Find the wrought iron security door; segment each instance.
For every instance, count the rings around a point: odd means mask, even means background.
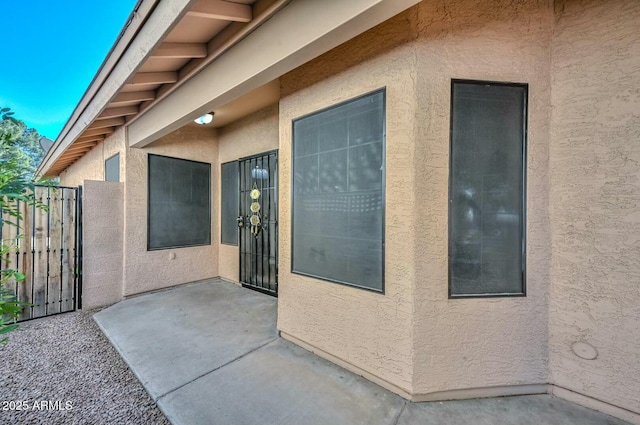
[[[240,268],[239,272],[240,280],[243,286],[272,295],[277,296],[277,264],[278,242],[277,215],[277,150],[249,157],[239,160],[240,184],[240,195],[238,225],[240,229],[239,236]]]

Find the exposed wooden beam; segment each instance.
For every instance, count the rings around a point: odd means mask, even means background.
[[[100,142],[104,140],[104,137],[97,135],[98,136],[94,136],[82,137],[78,138],[74,143],[75,144],[77,144],[85,142]]]
[[[76,154],[72,154],[66,155],[63,154],[58,161],[59,164],[66,164],[70,162],[82,157],[85,154],[79,154],[81,155]]]
[[[60,170],[55,173],[58,174],[59,174],[64,171],[70,166],[77,161],[77,159],[73,159],[75,160],[70,161],[60,165],[61,166],[57,169]],[[56,164],[57,166],[57,163]]]
[[[176,82],[178,77],[176,72],[171,71],[167,72],[149,72],[145,73],[143,72],[135,74],[132,79],[128,83],[128,85],[142,85],[161,84],[172,83]]]
[[[203,58],[207,56],[207,45],[204,43],[176,43],[164,42],[152,53],[151,58]]]
[[[112,127],[106,127],[104,128],[100,128],[88,130],[84,131],[81,135],[81,137],[88,137],[92,136],[103,135],[105,136],[114,133],[115,129]]]
[[[135,102],[141,102],[155,99],[155,92],[151,90],[147,91],[127,92],[120,93],[108,104],[111,107],[123,106],[125,104]]]
[[[112,108],[108,108],[103,111],[96,119],[97,120],[106,119],[125,116],[138,114],[139,110],[138,106],[127,106]]]
[[[103,141],[105,139],[93,139],[95,140],[81,141],[77,141],[70,146],[70,148],[79,147],[83,147],[94,146]]]
[[[79,157],[78,158],[74,157],[73,158],[69,157],[67,157],[61,156],[56,163],[57,166],[64,167],[68,166],[71,163],[76,161]]]
[[[251,6],[247,5],[218,0],[196,0],[187,13],[187,16],[193,16],[227,21],[244,22],[250,22],[252,19],[252,11]]]
[[[154,100],[145,102],[140,105],[140,113],[136,115],[127,117],[127,124],[132,123],[144,115],[142,112],[149,109],[173,92],[224,53],[243,39],[260,25],[285,7],[292,0],[258,0],[253,6],[255,13],[255,19],[246,24],[240,23],[231,23],[210,41],[207,48],[209,55],[205,58],[195,58],[190,61],[180,69],[177,82],[163,85],[156,90],[156,97]]]
[[[80,154],[78,155],[74,155],[60,158],[60,164],[63,165],[68,165],[76,161],[81,158],[85,154]]]
[[[74,162],[79,158],[61,157],[55,164],[61,167],[64,167],[68,165],[73,162]]]
[[[88,147],[84,147],[70,148],[66,151],[65,152],[66,155],[70,156],[74,154],[79,154],[83,155],[91,150],[94,147]]]
[[[81,147],[92,147],[100,143],[100,140],[91,140],[93,141],[89,141],[77,142],[71,145],[70,148]]]
[[[91,124],[88,128],[88,129],[92,129],[105,128],[115,126],[120,126],[125,124],[125,119],[121,117],[117,118],[114,118],[96,121]]]
[[[164,98],[168,93],[172,91],[176,83],[169,84],[165,84],[161,86],[156,90],[156,94],[158,98]],[[153,100],[144,102],[139,105],[141,113],[155,104],[155,99]],[[128,123],[131,120],[135,120],[136,116],[129,117]],[[203,60],[201,59],[194,59],[197,60]],[[179,78],[182,79],[182,77]]]
[[[77,151],[73,152],[69,152],[68,154],[66,153],[61,156],[61,159],[68,160],[74,158],[79,158],[83,156],[88,151],[84,151],[80,152],[81,151]]]
[[[59,167],[64,169],[65,168],[79,159],[81,157],[65,158],[61,157],[56,163]]]

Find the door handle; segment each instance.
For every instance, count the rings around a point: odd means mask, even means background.
[[[238,216],[237,219],[237,224],[239,228],[243,228],[244,226],[244,217],[242,216]]]

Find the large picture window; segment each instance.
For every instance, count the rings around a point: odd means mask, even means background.
[[[527,85],[455,80],[452,82],[449,208],[449,292],[451,297],[524,295],[525,291],[525,208],[526,129]]]
[[[150,154],[148,158],[148,249],[151,250],[211,244],[211,193],[210,186],[211,164]]]
[[[238,161],[233,161],[222,164],[221,169],[221,243],[233,245],[238,245],[238,224],[237,220],[239,208],[239,168]]]
[[[384,288],[384,214],[385,90],[381,90],[295,120],[293,124],[293,201],[292,272],[381,292]]]

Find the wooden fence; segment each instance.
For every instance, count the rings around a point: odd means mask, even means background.
[[[18,220],[2,212],[3,224],[0,230],[0,238],[7,244],[12,245],[12,250],[0,260],[0,266],[3,270],[14,269],[27,276],[23,282],[16,282],[13,278],[7,285],[14,293],[19,301],[30,303],[24,310],[19,320],[26,320],[74,310],[79,307],[81,276],[81,211],[79,199],[80,188],[36,186],[33,195],[45,208],[30,206],[23,202],[16,203],[22,217]],[[6,219],[17,223],[19,227],[6,224]]]

